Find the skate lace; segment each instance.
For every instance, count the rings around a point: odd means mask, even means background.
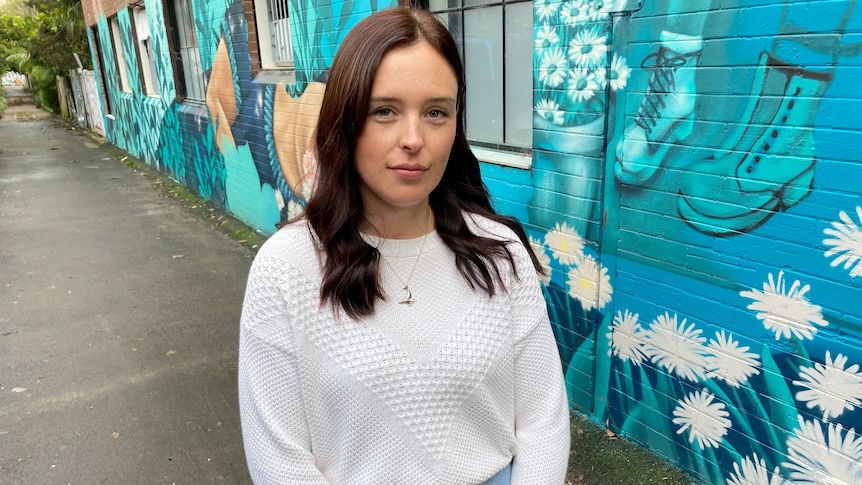
[[[675,79],[674,74],[677,69],[686,64],[687,58],[694,54],[679,55],[664,47],[660,47],[658,51],[647,56],[641,64],[641,68],[653,71],[643,101],[640,106],[634,123],[643,129],[647,134],[651,133],[661,115],[661,110],[666,104],[665,100],[666,96],[675,90]]]

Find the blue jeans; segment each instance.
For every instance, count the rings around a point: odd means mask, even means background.
[[[484,485],[508,485],[511,483],[511,479],[512,465],[510,464],[505,468],[503,469],[488,480]]]

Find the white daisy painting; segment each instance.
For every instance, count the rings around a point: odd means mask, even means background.
[[[832,237],[823,240],[824,245],[831,247],[825,253],[825,257],[829,258],[835,256],[829,266],[836,267],[843,264],[843,269],[848,270],[851,277],[857,277],[862,276],[862,229],[846,212],[840,211],[839,216],[840,222],[836,221],[831,224],[832,228],[825,228],[823,233]],[[862,206],[856,206],[856,213],[857,219],[862,226]]]
[[[693,322],[687,326],[685,317],[680,321],[675,313],[672,317],[667,311],[664,315],[660,315],[651,323],[650,327],[644,334],[645,341],[644,352],[652,361],[664,368],[669,372],[690,381],[697,382],[704,377],[708,363],[709,349],[704,345],[706,338],[701,336],[702,330],[697,328]]]
[[[536,104],[534,108],[537,114],[542,118],[552,123],[560,125],[564,122],[564,112],[560,108],[556,101],[545,99]]]
[[[545,51],[542,57],[539,68],[539,81],[548,87],[555,88],[561,85],[565,79],[566,63],[567,63],[564,52],[561,48],[553,48]]]
[[[539,278],[542,283],[547,286],[550,283],[552,271],[551,264],[551,260],[545,249],[545,245],[540,241],[530,236],[529,240],[531,247],[537,258],[544,273],[545,274],[539,274]]]
[[[559,7],[559,4],[557,0],[539,0],[535,2],[535,9],[537,17],[540,21],[549,19],[553,17],[556,13]]]
[[[566,2],[565,2],[560,10],[560,17],[564,23],[571,26],[575,26],[590,21],[592,14],[592,10],[589,6],[588,2],[584,0],[571,0]]]
[[[684,398],[673,412],[674,418],[672,422],[680,427],[676,434],[682,434],[687,431],[689,444],[696,442],[702,451],[707,447],[718,448],[731,425],[728,412],[724,403],[716,400],[714,395],[705,389],[691,394]]]
[[[583,68],[574,68],[569,71],[569,78],[567,84],[567,91],[570,98],[576,102],[582,102],[593,98],[599,88],[595,72],[591,70]]]
[[[614,54],[610,69],[609,68],[607,77],[612,91],[617,91],[625,88],[628,79],[631,73],[630,68],[627,66],[625,57]]]
[[[573,61],[576,66],[589,68],[601,65],[605,60],[608,48],[607,43],[607,37],[595,29],[586,29],[578,32],[570,42],[568,52],[569,59]]]
[[[799,339],[812,339],[817,330],[817,326],[825,326],[829,323],[823,318],[820,306],[810,303],[805,296],[811,288],[808,284],[802,285],[798,279],[794,281],[788,291],[783,271],[779,271],[777,279],[771,272],[768,276],[768,281],[764,283],[762,291],[756,289],[740,292],[740,296],[754,300],[747,308],[757,312],[756,317],[763,322],[765,328],[774,332],[776,340],[793,336]]]
[[[556,28],[545,24],[542,28],[538,29],[536,33],[535,46],[538,49],[543,49],[556,46],[559,42],[559,37]]]
[[[799,430],[787,440],[788,455],[789,461],[784,463],[783,467],[790,472],[788,476],[792,483],[798,485],[847,484],[862,484],[862,437],[856,433],[854,427],[845,431],[841,424],[825,423],[827,433],[824,433],[823,426],[819,421],[805,421],[800,415],[799,420]]]
[[[584,255],[584,240],[575,230],[564,222],[555,224],[555,228],[547,232],[545,236],[545,242],[552,252],[552,254],[562,265],[571,265],[582,259]]]
[[[723,380],[733,387],[738,387],[747,382],[749,376],[759,374],[760,356],[749,351],[749,346],[740,346],[739,342],[733,339],[733,335],[722,330],[717,332],[715,339],[711,339],[708,346],[711,353],[707,357],[707,376]]]
[[[633,314],[625,309],[625,313],[618,311],[615,316],[608,337],[611,343],[610,352],[619,358],[623,361],[629,361],[635,365],[640,365],[646,358],[643,350],[644,340],[644,331],[638,320],[639,315],[637,313]]]
[[[737,463],[732,464],[734,471],[726,481],[726,485],[791,485],[785,479],[781,477],[780,470],[777,466],[770,472],[764,459],[755,454],[751,457],[745,457],[741,464]]]
[[[594,308],[601,310],[611,299],[613,291],[607,269],[597,262],[591,255],[587,255],[578,261],[568,272],[568,290],[571,297],[579,300],[584,310],[588,311]]]
[[[794,385],[805,388],[796,394],[796,399],[805,403],[809,409],[817,408],[822,411],[824,420],[836,417],[862,404],[862,374],[859,363],[846,367],[849,358],[839,353],[833,360],[828,350],[825,355],[825,364],[815,363],[813,367],[801,366],[799,372],[800,380],[793,380]]]

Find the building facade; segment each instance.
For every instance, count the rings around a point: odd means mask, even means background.
[[[862,484],[862,129],[862,9],[849,0],[426,0],[423,6],[437,12],[457,38],[468,70],[468,132],[498,210],[521,219],[550,274],[543,287],[560,348],[571,406],[696,476],[699,482],[721,484],[835,483]],[[267,235],[280,219],[300,213],[313,185],[316,161],[309,149],[330,62],[346,32],[369,13],[396,5],[398,0],[83,0],[109,141],[163,172]]]

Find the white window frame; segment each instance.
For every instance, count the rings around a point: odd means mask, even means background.
[[[192,0],[173,0],[171,7],[173,15],[170,17],[174,23],[173,28],[176,34],[176,50],[182,76],[183,95],[186,100],[200,102],[206,102],[205,94],[204,78],[197,38],[197,34],[193,15]]]
[[[109,26],[113,45],[114,55],[120,79],[120,90],[127,93],[131,92],[125,54],[122,42],[122,37],[117,14],[109,19]]]
[[[258,47],[262,69],[293,69],[294,65],[292,40],[289,22],[288,0],[254,0],[255,17],[258,34]]]

